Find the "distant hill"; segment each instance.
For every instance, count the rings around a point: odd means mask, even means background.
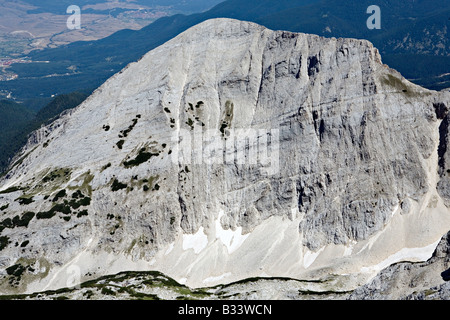
[[[156,6],[167,7],[172,7],[174,11],[193,12],[203,11],[221,2],[223,0],[191,0],[187,1],[181,0],[136,0],[130,3],[140,6],[145,6],[152,7]],[[21,0],[24,2],[31,4],[37,8],[28,12],[31,13],[46,13],[50,12],[56,14],[65,14],[68,6],[76,4],[81,8],[86,5],[91,5],[106,4],[108,0],[78,0],[75,2],[72,0],[61,0],[57,1],[51,0]],[[125,8],[127,3],[126,4],[123,0]],[[121,5],[117,4],[117,8]],[[103,7],[107,8],[109,7],[105,6]]]

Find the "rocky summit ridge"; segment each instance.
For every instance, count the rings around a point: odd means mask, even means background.
[[[366,40],[325,38],[313,35],[269,30],[256,24],[228,19],[214,19],[199,24],[152,51],[111,78],[78,107],[67,112],[51,124],[35,131],[0,183],[0,292],[4,294],[27,293],[61,288],[122,271],[159,271],[190,287],[209,287],[253,277],[283,277],[317,282],[321,290],[346,292],[367,284],[384,268],[401,261],[422,262],[431,258],[441,239],[450,229],[449,92],[430,91],[408,82],[396,71],[383,64],[377,49]],[[433,285],[443,285],[437,267]]]

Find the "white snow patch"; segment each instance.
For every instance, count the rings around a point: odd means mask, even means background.
[[[398,204],[397,204],[392,212],[391,218],[392,217],[398,212],[400,208]]]
[[[221,276],[213,277],[206,278],[203,282],[205,284],[211,283],[215,283],[224,279],[231,276],[233,274],[231,273],[226,273],[222,275]]]
[[[225,230],[223,229],[220,221],[222,216],[224,215],[224,211],[220,211],[219,216],[215,223],[216,237],[227,247],[229,255],[230,254],[237,250],[245,241],[248,238],[249,234],[245,235],[242,235],[242,227],[237,227],[236,231],[230,230]]]
[[[370,251],[372,247],[378,239],[382,234],[384,232],[379,232],[366,243],[363,248],[362,248],[355,254],[359,254],[368,248],[369,250]]]
[[[346,246],[344,252],[343,256],[346,257],[346,256],[350,256],[352,254],[353,250],[353,246]]]
[[[179,283],[183,285],[185,285],[187,281],[187,278],[182,278],[178,280],[178,284]]]
[[[167,255],[174,249],[174,245],[175,245],[173,242],[172,245],[171,243],[165,253],[165,255]]]
[[[303,257],[303,265],[305,269],[309,268],[314,262],[317,258],[323,251],[326,248],[324,247],[319,250],[320,251],[314,252],[312,252],[308,250],[305,253]]]
[[[202,250],[206,248],[208,244],[208,238],[204,231],[203,227],[201,227],[197,233],[193,235],[188,235],[184,234],[183,237],[183,250],[186,250],[193,249],[196,254],[199,254]]]
[[[404,248],[389,257],[376,265],[368,267],[361,268],[361,272],[366,273],[378,272],[391,265],[403,261],[409,261],[414,262],[421,261],[425,261],[432,257],[432,255],[441,239],[432,244],[425,247],[419,248]]]

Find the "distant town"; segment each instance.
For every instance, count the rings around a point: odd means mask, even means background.
[[[26,58],[0,58],[0,81],[9,81],[14,80],[18,78],[18,75],[14,73],[7,70],[7,68],[13,64],[18,63],[30,63],[34,62]],[[45,61],[46,64],[49,61]]]
[[[27,60],[25,59],[27,58],[12,59],[14,58],[0,58],[0,67],[8,67],[13,64],[16,63],[30,63],[33,61]]]

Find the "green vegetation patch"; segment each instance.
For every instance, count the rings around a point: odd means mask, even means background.
[[[32,219],[34,218],[35,214],[34,212],[26,212],[19,219],[19,216],[15,216],[12,221],[16,227],[28,227],[29,224]]]
[[[33,197],[29,198],[25,197],[20,197],[15,200],[15,201],[19,202],[20,205],[26,205],[30,204],[34,202]]]
[[[54,205],[49,211],[40,212],[36,214],[36,218],[39,219],[49,219],[53,217],[59,212],[65,214],[71,214],[71,208],[67,203],[58,204]]]
[[[20,247],[24,248],[25,247],[29,244],[29,240],[25,240],[25,241],[21,243]]]
[[[21,283],[20,282],[26,271],[33,272],[36,270],[26,263],[24,264],[25,259],[19,259],[15,264],[7,268],[6,267],[6,272],[9,277],[9,284],[12,286],[17,286]]]
[[[8,188],[2,191],[0,191],[0,194],[6,194],[15,192],[24,190],[24,188],[14,186],[9,188]]]
[[[111,167],[112,165],[113,164],[109,163],[108,164],[102,167],[101,172],[102,172]]]
[[[77,218],[80,218],[84,216],[88,216],[88,210],[84,210],[80,211],[77,215]]]
[[[20,278],[22,275],[26,270],[26,269],[23,265],[19,264],[17,264],[12,266],[11,266],[7,268],[6,267],[6,271],[8,275],[12,275]]]
[[[125,140],[120,140],[120,141],[116,143],[116,145],[118,148],[118,149],[122,150],[123,148],[123,146],[125,142]]]
[[[127,187],[127,185],[120,182],[116,179],[112,182],[111,189],[113,192],[118,191],[124,189],[128,188]]]
[[[128,135],[134,128],[138,122],[138,119],[141,118],[141,115],[137,115],[135,119],[132,120],[132,123],[127,129],[120,131],[121,135],[120,133],[119,138],[123,138],[128,136]]]
[[[9,243],[9,238],[6,236],[1,236],[0,239],[0,251],[6,248]]]
[[[70,200],[72,201],[68,202],[68,205],[74,209],[77,209],[83,206],[89,206],[91,203],[91,198],[89,197],[84,197],[77,201],[75,200]]]
[[[60,199],[66,197],[67,194],[65,189],[64,189],[60,191],[55,195],[55,196],[52,201],[52,202],[56,202]]]
[[[142,148],[139,152],[135,159],[128,161],[124,162],[124,166],[127,168],[130,168],[138,166],[146,162],[152,158],[153,157],[159,156],[159,153],[147,152],[147,148]]]
[[[70,178],[71,172],[71,170],[69,169],[57,169],[52,171],[43,178],[42,180],[44,183],[51,182],[62,179],[66,180],[66,179]]]
[[[158,191],[160,189],[160,185],[157,183],[156,183],[159,179],[159,175],[155,176],[153,176],[148,179],[144,179],[143,182],[146,183],[143,187],[143,191],[146,192],[150,190],[154,191]]]
[[[77,191],[73,193],[71,197],[73,198],[71,199],[80,199],[85,198],[85,197],[81,191],[79,190],[77,190]]]
[[[190,118],[189,117],[187,122],[185,123],[192,128],[190,129],[194,129],[194,121]]]
[[[203,107],[204,106],[204,102],[203,101],[199,101],[199,103],[198,101],[195,107],[198,108],[196,109]]]
[[[88,171],[81,175],[71,182],[72,186],[67,187],[68,191],[76,192],[81,194],[83,193],[89,196],[92,196],[92,188],[91,183],[95,176]],[[73,195],[72,193],[72,198],[74,198]],[[75,184],[78,186],[73,186]]]
[[[12,229],[16,227],[28,227],[29,222],[34,218],[35,214],[36,213],[30,212],[25,212],[20,218],[17,214],[13,219],[9,218],[4,219],[0,224],[0,233],[3,229],[7,228]]]
[[[79,190],[78,190],[72,194],[72,200],[66,200],[62,203],[55,204],[50,210],[42,212],[36,214],[37,219],[49,219],[53,217],[58,213],[61,213],[69,216],[72,212],[72,210],[76,210],[81,207],[85,207],[91,205],[91,198],[85,195]],[[60,195],[64,194],[66,197],[66,192],[64,189],[64,193],[60,191]],[[86,213],[85,214],[83,210],[81,215],[87,215],[87,210]],[[71,220],[66,218],[65,218],[66,221]],[[79,217],[81,213],[77,213]]]
[[[37,183],[33,184],[33,187],[27,190],[26,193],[20,198],[31,198],[36,195],[46,195],[47,200],[53,193],[61,191],[61,186],[69,182],[72,174],[71,169],[67,168],[59,168],[52,170],[44,170],[37,174],[36,179]]]

